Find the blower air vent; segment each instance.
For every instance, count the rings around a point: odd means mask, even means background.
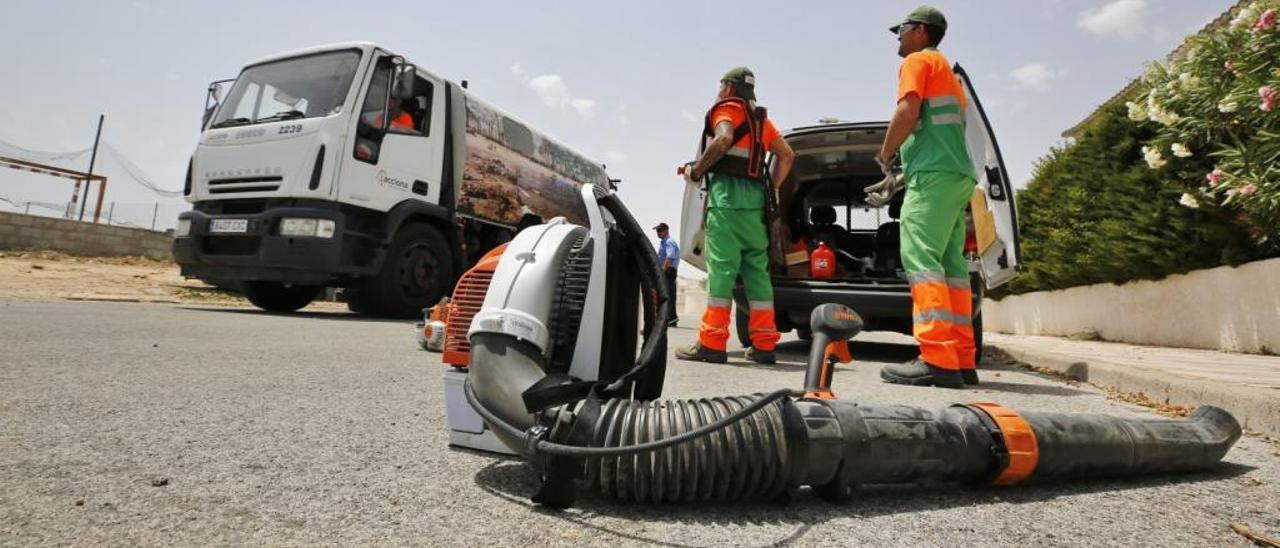
[[[589,285],[594,242],[585,233],[574,242],[566,259],[557,284],[553,307],[555,314],[552,318],[550,329],[553,339],[549,372],[567,372],[570,367],[579,331]]]
[[[471,269],[462,275],[455,287],[449,306],[442,360],[445,364],[457,367],[467,367],[470,357],[470,345],[467,333],[474,317],[481,309],[489,286],[502,254],[508,245],[503,244],[490,251]]]

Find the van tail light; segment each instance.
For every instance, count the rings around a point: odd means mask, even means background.
[[[966,255],[977,254],[978,248],[976,238],[976,234],[973,228],[967,228],[966,231],[963,251]]]

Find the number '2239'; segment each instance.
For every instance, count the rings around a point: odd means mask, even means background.
[[[298,133],[302,131],[303,126],[300,124],[295,124],[291,125],[285,125],[280,127],[277,134],[287,134]]]

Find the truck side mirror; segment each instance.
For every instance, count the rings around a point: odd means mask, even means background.
[[[411,64],[404,63],[396,65],[393,72],[394,76],[392,92],[393,97],[401,100],[410,98],[414,95],[415,71],[415,67]]]

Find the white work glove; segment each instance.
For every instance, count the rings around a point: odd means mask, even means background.
[[[686,183],[694,185],[698,185],[700,180],[693,178],[693,173],[694,163],[690,162],[685,164],[680,171]]]
[[[890,202],[896,193],[901,190],[903,179],[900,174],[895,174],[892,169],[890,163],[882,162],[878,154],[876,157],[876,161],[885,177],[879,182],[865,188],[866,198],[866,202],[877,207],[881,207]]]

